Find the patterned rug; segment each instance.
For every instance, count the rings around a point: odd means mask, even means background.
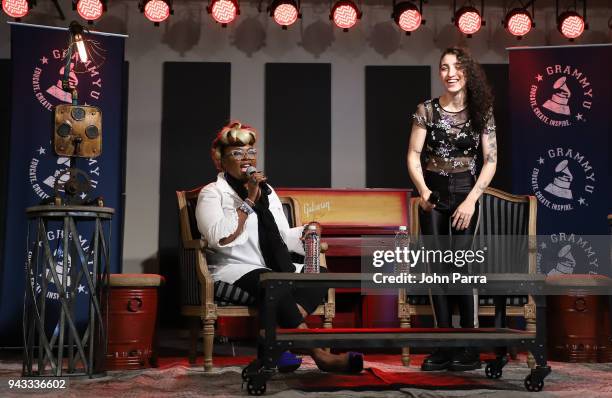
[[[523,357],[509,363],[504,369],[502,378],[497,380],[486,379],[483,370],[464,372],[421,372],[418,367],[424,355],[414,355],[411,367],[402,367],[398,355],[366,355],[365,372],[357,376],[331,374],[320,372],[309,357],[305,357],[302,367],[294,373],[276,375],[268,382],[266,396],[289,397],[440,397],[582,397],[612,397],[612,364],[575,364],[551,362],[552,372],[545,380],[544,390],[536,395],[525,391],[523,384],[524,377],[529,373]],[[160,358],[160,368],[132,371],[114,371],[101,378],[70,380],[65,390],[37,390],[19,391],[8,387],[8,379],[20,378],[21,360],[0,360],[0,397],[14,397],[35,394],[46,397],[198,397],[206,396],[223,397],[247,396],[246,390],[242,388],[240,372],[250,357],[230,357],[217,360],[217,367],[212,373],[205,373],[201,366],[189,367],[184,359]]]

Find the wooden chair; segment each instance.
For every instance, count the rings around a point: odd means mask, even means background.
[[[206,257],[207,243],[202,239],[198,229],[195,214],[198,196],[202,187],[187,191],[177,191],[180,228],[180,252],[181,296],[181,314],[191,318],[190,325],[190,343],[189,362],[195,364],[197,340],[201,323],[203,324],[204,364],[205,371],[211,371],[213,366],[212,356],[215,331],[215,322],[218,317],[245,317],[257,315],[257,309],[251,306],[225,305],[215,302],[214,293],[214,282],[208,268]],[[326,304],[318,307],[314,314],[323,316],[323,328],[332,328],[332,321],[335,314],[335,291],[330,288]],[[280,197],[281,201],[290,226],[301,225],[295,199]],[[321,265],[326,266],[324,251],[326,247],[322,243]]]
[[[480,200],[479,212],[481,217],[478,230],[475,237],[477,241],[484,242],[493,235],[513,235],[527,237],[536,237],[536,197],[527,195],[513,195],[494,188],[487,188]],[[525,318],[527,331],[535,331],[535,304],[531,296],[479,296],[478,316],[495,316],[496,305],[503,308],[503,300],[506,299],[506,311],[496,321],[496,326],[505,326],[505,316]],[[434,315],[428,297],[424,296],[413,297],[407,296],[405,289],[400,289],[398,299],[398,315],[401,328],[411,328],[410,317],[414,315]],[[411,198],[409,205],[410,235],[417,238],[420,234],[419,215],[419,198]],[[529,246],[528,261],[528,273],[536,273],[536,255],[535,240],[525,239]],[[407,367],[410,362],[409,347],[403,347],[402,352],[402,363]],[[535,366],[535,359],[529,353],[527,362],[531,368]]]

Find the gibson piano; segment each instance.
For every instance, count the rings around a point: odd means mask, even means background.
[[[362,236],[393,236],[401,225],[410,225],[408,207],[411,190],[407,189],[344,189],[322,188],[277,188],[277,195],[292,197],[297,203],[302,223],[317,221],[322,225],[322,240],[330,246],[326,253],[328,269],[332,272],[360,272],[361,249],[360,244]],[[336,289],[336,316],[334,320],[334,327],[398,327],[397,307],[397,291],[390,291],[388,295],[378,295],[362,296],[359,288]]]

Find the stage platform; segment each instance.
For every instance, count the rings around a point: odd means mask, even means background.
[[[527,368],[525,355],[521,354],[505,366],[501,380],[491,380],[484,377],[484,369],[466,372],[421,372],[419,368],[425,354],[413,354],[410,367],[402,367],[399,352],[395,354],[365,354],[365,371],[360,375],[340,375],[320,372],[309,357],[304,357],[303,365],[294,374],[277,374],[268,382],[266,396],[291,397],[467,397],[475,396],[486,397],[612,397],[612,364],[580,364],[549,362],[554,371],[546,378],[546,388],[540,393],[525,392],[523,381]],[[66,390],[46,391],[45,397],[116,397],[120,396],[149,397],[191,397],[212,396],[223,397],[248,396],[246,390],[241,388],[241,371],[254,357],[255,351],[253,343],[217,344],[215,348],[215,370],[210,373],[204,373],[201,355],[196,366],[189,366],[187,359],[188,339],[175,331],[164,331],[160,337],[160,355],[158,368],[135,371],[111,371],[105,378],[70,380]],[[22,397],[28,393],[8,389],[8,379],[19,377],[21,372],[21,351],[4,349],[0,353],[0,397]],[[491,354],[483,353],[482,359],[494,358]]]

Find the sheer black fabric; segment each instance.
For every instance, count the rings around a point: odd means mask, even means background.
[[[425,144],[426,169],[442,175],[461,172],[470,171],[473,176],[476,172],[476,161],[480,148],[481,134],[489,134],[495,131],[495,122],[491,111],[485,123],[485,129],[480,132],[474,130],[467,109],[457,112],[451,112],[444,109],[437,98],[425,102],[419,105],[414,115],[414,124],[426,129],[427,133]]]

